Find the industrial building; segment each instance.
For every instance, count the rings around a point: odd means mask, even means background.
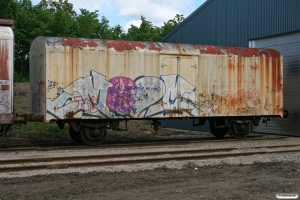
[[[273,118],[265,124],[260,123],[260,126],[252,126],[252,132],[274,134],[295,135],[300,136],[300,95],[299,91],[300,85],[300,0],[207,0],[204,4],[197,9],[180,24],[175,29],[162,39],[162,42],[174,43],[227,46],[235,46],[259,48],[272,48],[278,50],[282,54],[284,61],[283,73],[284,109],[289,111],[289,116],[287,119],[279,118]],[[202,127],[193,127],[192,119],[179,121],[163,121],[162,126],[169,127],[208,131],[208,123]]]

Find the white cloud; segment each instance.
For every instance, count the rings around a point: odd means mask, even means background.
[[[145,20],[152,22],[154,26],[161,26],[170,19],[174,18],[176,14],[182,14],[186,17],[197,8],[196,4],[205,2],[205,0],[109,0],[111,1],[103,0],[69,0],[70,3],[72,3],[76,12],[79,13],[79,8],[84,8],[90,11],[99,10],[99,16],[105,16],[108,20],[114,24],[119,24],[123,26],[125,30],[132,24],[136,25],[140,19],[142,15],[147,18]],[[35,4],[38,0],[31,1]]]
[[[131,26],[132,25],[139,27],[141,25],[142,21],[143,20],[132,20],[134,21],[127,22],[124,27],[124,29],[127,33],[127,31]]]
[[[79,0],[69,0],[69,2],[73,4],[76,11],[80,8],[84,8],[91,11],[98,10],[101,17],[104,14],[102,14],[109,11],[114,13],[125,20],[127,24],[125,26],[140,19],[142,15],[147,18],[146,20],[150,21],[156,26],[162,26],[164,21],[165,23],[170,19],[174,18],[176,14],[183,14],[187,18],[186,14],[188,11],[188,14],[195,9],[193,4],[194,0],[109,0],[111,1],[103,0],[85,0],[87,1]]]
[[[134,0],[129,0],[125,1],[121,0],[114,0],[114,6],[117,11],[119,16],[127,18],[133,20],[140,19],[142,14],[147,20],[152,22],[155,26],[159,26],[163,25],[163,22],[167,22],[170,19],[174,18],[176,14],[183,14],[183,8],[189,7],[193,4],[193,0],[138,0],[140,1]]]

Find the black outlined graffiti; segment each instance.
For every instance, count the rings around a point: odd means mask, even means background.
[[[10,91],[4,90],[0,90],[0,104],[1,112],[6,113],[10,113],[12,108],[11,103],[11,99],[9,94],[8,92]]]
[[[58,82],[56,82],[48,80],[48,85],[47,90],[48,92],[52,89],[57,87],[58,86]]]
[[[225,91],[221,94],[208,94],[204,93],[196,94],[196,87],[177,74],[165,75],[158,77],[148,76],[141,76],[133,80],[126,77],[114,77],[107,81],[105,76],[94,71],[90,71],[90,76],[80,78],[65,88],[58,87],[57,97],[53,99],[46,99],[47,103],[47,112],[53,116],[64,119],[68,113],[74,113],[76,118],[88,119],[91,118],[142,118],[179,116],[184,117],[224,115],[231,115],[258,114],[262,112],[261,106],[268,100],[263,101],[257,99],[267,99],[258,91],[250,90],[243,90],[233,93],[230,91]],[[51,88],[57,87],[56,82],[51,81]],[[41,99],[37,92],[36,99]],[[36,105],[34,111],[41,106]],[[274,93],[274,90],[269,91]]]
[[[45,107],[45,94],[40,90],[36,90],[38,91],[34,92],[32,96],[31,109],[32,114],[39,113],[42,111],[43,107]]]

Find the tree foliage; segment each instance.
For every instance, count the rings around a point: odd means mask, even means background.
[[[170,32],[177,26],[185,19],[183,15],[176,14],[176,15],[173,19],[169,20],[167,21],[169,22],[165,22],[163,26],[161,28],[161,35],[159,36],[163,37],[165,36]]]
[[[181,22],[184,20],[183,15],[176,15],[175,18],[169,20],[161,27],[157,27],[155,26],[143,16],[140,17],[142,22],[140,26],[131,25],[127,32],[120,25],[110,26],[108,19],[103,16],[100,18],[97,10],[92,12],[85,9],[80,9],[80,13],[76,13],[73,7],[73,4],[66,0],[40,0],[39,5],[32,5],[31,0],[0,0],[0,18],[9,19],[13,19],[15,22],[15,30],[14,30],[16,46],[15,47],[15,78],[16,76],[19,82],[27,79],[23,77],[28,77],[29,67],[29,56],[30,46],[33,40],[38,36],[71,37],[96,38],[122,40],[145,41],[149,41],[158,42]]]
[[[0,0],[0,18],[12,19],[16,19],[17,18],[20,11],[20,7],[19,3],[13,0]]]

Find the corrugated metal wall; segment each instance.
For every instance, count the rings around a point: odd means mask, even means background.
[[[192,14],[172,32],[162,39],[163,42],[199,44],[206,44],[226,46],[248,46],[248,40],[254,38],[258,38],[291,32],[300,30],[300,25],[299,21],[300,17],[300,0],[208,0]]]
[[[225,46],[248,46],[251,39],[268,37],[273,35],[286,34],[292,32],[300,31],[300,0],[208,0],[196,10],[182,23],[164,38],[161,41],[164,42],[198,44],[207,44]],[[270,127],[262,130],[255,129],[255,131],[270,132],[280,132],[281,129],[295,134],[299,127],[295,125],[299,122],[299,118],[292,116],[299,116],[299,103],[299,99],[290,100],[291,104],[286,108],[290,110],[291,117],[284,123],[288,123],[283,125],[270,122],[269,125],[274,124],[274,128]],[[293,83],[287,80],[294,80],[293,76],[297,76],[292,71],[299,72],[300,66],[296,67],[296,63],[300,62],[295,60],[288,64],[289,56],[283,52],[286,66],[292,66],[284,71],[285,84],[284,88],[285,94],[290,94],[293,96],[293,88],[299,87],[299,83]],[[191,127],[185,126],[184,129],[191,129]],[[285,100],[285,104],[287,107],[287,100]],[[204,131],[208,127],[203,127]],[[298,53],[300,48],[298,45]],[[298,80],[300,80],[298,73]],[[293,108],[289,109],[291,105]],[[282,39],[285,40],[284,36]]]
[[[272,119],[272,121],[268,122],[268,127],[264,126],[252,127],[253,132],[268,133],[277,134],[300,135],[300,95],[299,91],[300,83],[300,32],[299,32],[286,35],[282,35],[268,38],[253,40],[250,42],[250,46],[257,48],[270,47],[279,50],[283,56],[284,60],[283,74],[284,86],[283,90],[284,92],[284,100],[283,98],[284,109],[289,110],[289,117],[286,119]]]

